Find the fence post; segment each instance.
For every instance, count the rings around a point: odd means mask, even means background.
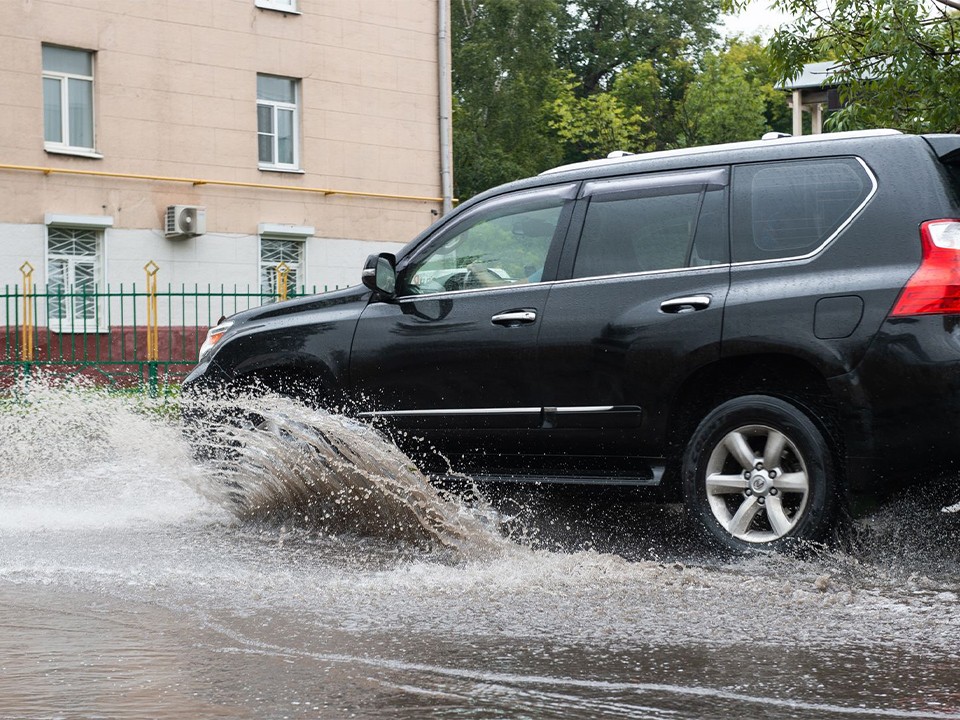
[[[157,397],[157,369],[159,356],[158,337],[157,273],[160,267],[151,259],[144,267],[146,279],[147,327],[146,331],[148,379],[148,392],[150,397]]]
[[[288,280],[290,268],[283,260],[276,266],[277,282],[277,291],[278,301],[286,301],[288,294]]]
[[[35,268],[26,260],[20,267],[23,285],[23,312],[21,330],[21,337],[20,358],[23,364],[24,374],[29,377],[35,353],[34,343],[35,325],[33,297],[34,293],[32,276]]]

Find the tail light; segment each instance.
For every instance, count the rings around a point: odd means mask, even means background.
[[[960,219],[939,219],[922,223],[920,228],[923,256],[921,264],[903,289],[890,315],[897,317],[930,314],[960,314]]]

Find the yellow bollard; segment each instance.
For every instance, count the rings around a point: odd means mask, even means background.
[[[23,319],[21,327],[21,361],[30,362],[34,360],[34,316],[33,297],[34,293],[32,276],[34,271],[33,266],[26,260],[19,268],[22,274],[23,288]]]
[[[283,301],[287,299],[288,293],[288,279],[290,268],[285,262],[281,261],[276,267],[277,283],[277,296],[279,301]]]
[[[144,267],[146,274],[147,312],[147,361],[157,361],[159,353],[158,344],[158,316],[157,293],[157,274],[159,267],[152,259]]]

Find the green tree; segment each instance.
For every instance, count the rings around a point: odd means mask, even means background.
[[[548,112],[558,85],[558,72],[554,55],[558,37],[559,16],[565,11],[561,0],[453,0],[452,9],[454,116],[454,155],[456,191],[459,197],[466,198],[497,184],[534,174],[561,160],[561,154],[549,134]]]
[[[663,0],[648,2],[640,0],[577,0],[567,4],[567,12],[562,16],[561,39],[558,54],[560,64],[577,77],[579,92],[586,96],[611,88],[617,75],[624,69],[641,60],[648,60],[658,67],[678,56],[693,55],[709,46],[718,37],[714,28],[719,12],[719,0]]]
[[[579,0],[568,4],[560,31],[560,43],[557,54],[559,64],[575,78],[577,95],[584,98],[610,91],[617,102],[646,119],[633,143],[622,148],[635,151],[674,147],[680,144],[676,113],[687,84],[692,78],[703,54],[718,38],[715,28],[721,0],[662,0],[651,2],[640,0]]]
[[[702,70],[687,86],[679,114],[682,122],[682,137],[685,145],[697,145],[757,139],[770,130],[785,131],[789,129],[790,121],[784,93],[774,89],[775,74],[771,66],[770,59],[758,37],[749,39],[737,38],[729,41],[723,50],[705,56]]]
[[[960,3],[953,0],[834,0],[826,6],[816,0],[775,0],[773,5],[794,15],[797,20],[777,30],[770,44],[772,61],[780,79],[789,80],[797,76],[805,63],[827,59],[834,61],[833,80],[839,84],[844,108],[830,118],[829,124],[838,129],[884,126],[912,132],[960,131],[960,14]],[[745,0],[724,0],[728,10],[746,6]]]
[[[635,151],[676,146],[680,136],[676,110],[706,48],[717,39],[714,26],[721,0],[452,0],[455,193],[464,199],[491,186],[538,172],[559,163],[595,158],[617,148]]]
[[[641,113],[639,104],[630,104],[614,91],[596,93],[584,96],[578,95],[576,86],[571,77],[557,91],[557,99],[553,101],[549,123],[564,151],[564,161],[573,162],[587,158],[602,157],[615,150],[638,149],[645,146],[645,141],[649,136],[644,129],[647,119]]]

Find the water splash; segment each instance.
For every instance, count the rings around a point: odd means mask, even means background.
[[[66,528],[71,527],[106,528],[152,523],[176,523],[195,516],[208,520],[223,514],[188,486],[197,469],[173,422],[165,418],[162,405],[138,394],[112,392],[78,381],[66,382],[38,374],[0,398],[0,529]]]
[[[958,482],[956,475],[949,474],[938,478],[930,478],[921,484],[909,487],[886,501],[879,507],[859,518],[852,524],[848,554],[859,561],[907,576],[920,575],[960,577],[960,518],[945,506],[948,500],[956,497]]]
[[[233,399],[228,402],[204,400],[201,415],[229,420],[196,422],[190,434],[199,452],[216,456],[201,490],[244,520],[289,522],[336,534],[342,533],[448,549],[467,556],[508,547],[509,543],[497,532],[498,514],[482,501],[469,507],[456,497],[440,493],[403,453],[371,427],[338,414],[314,410],[283,397],[263,396]],[[194,406],[190,415],[199,414]]]

